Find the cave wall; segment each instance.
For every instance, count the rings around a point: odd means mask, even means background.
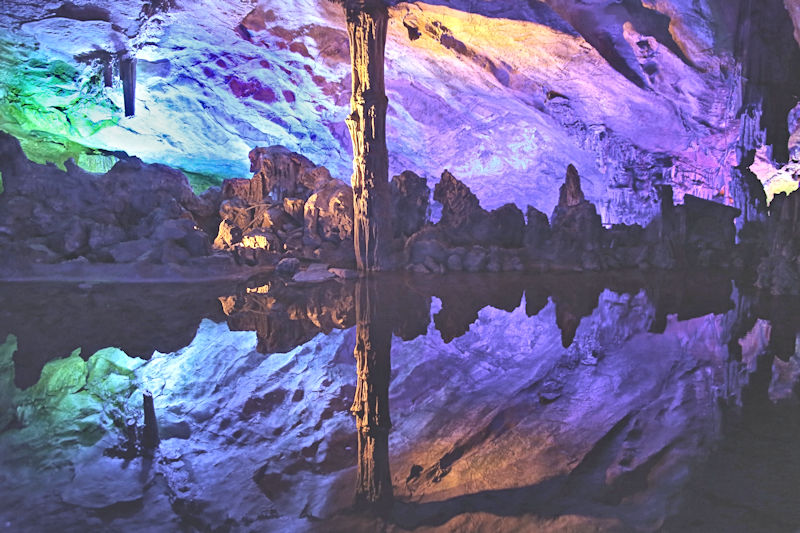
[[[776,0],[765,3],[720,0],[528,1],[431,0],[423,2],[391,2],[386,55],[387,137],[390,176],[409,169],[434,182],[446,167],[473,189],[487,209],[511,201],[549,212],[557,201],[556,190],[567,164],[574,164],[584,178],[585,191],[606,222],[642,222],[655,212],[654,185],[672,183],[678,201],[685,193],[741,205],[738,167],[755,161],[757,178],[769,184],[789,156],[787,114],[793,108],[797,49],[789,14],[798,17],[798,6]],[[237,2],[218,1],[145,3],[133,0],[35,4],[13,0],[0,6],[0,127],[21,138],[31,158],[60,162],[71,156],[89,170],[107,170],[118,150],[185,170],[199,189],[224,177],[247,177],[247,153],[255,146],[284,145],[330,168],[334,177],[349,180],[352,150],[346,125],[351,80],[345,19],[341,7],[326,0]],[[137,57],[136,115],[127,118],[117,57],[128,50]],[[791,172],[784,171],[780,187],[792,187]]]

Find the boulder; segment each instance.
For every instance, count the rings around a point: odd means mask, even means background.
[[[335,278],[335,274],[326,269],[312,269],[300,272],[299,272],[293,276],[292,280],[299,283],[317,283],[329,280]]]
[[[108,250],[115,262],[120,263],[128,263],[146,259],[153,250],[153,243],[148,239],[137,239],[135,240],[122,242],[112,246]]]
[[[266,197],[278,202],[288,197],[293,198],[307,199],[313,192],[318,190],[332,179],[327,169],[315,165],[308,159],[281,146],[274,146],[266,148],[254,148],[249,155],[251,166],[250,170],[254,173],[246,193],[239,192],[238,196],[252,203],[262,202]]]
[[[343,183],[331,179],[324,186],[309,197],[304,206],[304,236],[313,242],[322,242],[326,241],[336,243],[346,240],[352,240],[353,234],[353,221],[354,217],[352,189]]]
[[[430,190],[425,179],[410,171],[405,171],[398,176],[394,176],[390,184],[390,188],[393,212],[393,225],[395,237],[403,237],[407,238],[422,228],[429,218],[429,208]]]
[[[456,272],[461,271],[463,268],[462,259],[460,255],[456,254],[452,254],[447,257],[446,265],[448,270]]]
[[[281,275],[292,276],[299,270],[300,266],[300,261],[296,258],[282,258],[278,263],[276,267],[276,272]]]
[[[406,242],[404,251],[407,264],[424,264],[427,258],[431,258],[436,263],[440,264],[445,263],[449,254],[447,250],[447,239],[442,229],[435,226],[431,226],[425,228],[411,236]]]
[[[477,246],[474,246],[467,251],[463,259],[463,269],[468,272],[480,272],[485,269],[489,259],[488,255],[485,249]]]
[[[88,242],[89,248],[94,249],[102,248],[125,240],[126,236],[125,231],[121,228],[117,226],[98,223],[92,223],[89,227],[89,233]]]

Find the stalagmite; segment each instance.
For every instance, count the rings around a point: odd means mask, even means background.
[[[135,112],[136,69],[137,62],[136,58],[128,53],[125,53],[120,59],[120,76],[123,83],[124,105],[125,117],[133,116]]]
[[[142,437],[142,444],[143,448],[146,453],[152,453],[158,445],[159,441],[158,428],[154,405],[154,400],[152,394],[148,391],[144,391],[143,396],[144,426]]]
[[[392,333],[391,321],[380,312],[389,307],[378,300],[381,294],[374,279],[359,279],[356,286],[356,304],[357,338],[354,354],[357,361],[357,387],[351,411],[355,415],[358,432],[359,469],[356,490],[356,504],[369,506],[381,514],[390,511],[393,497],[388,450],[388,437],[391,426],[389,407],[390,356]]]
[[[388,10],[380,0],[344,0],[350,44],[352,75],[351,113],[346,121],[351,134],[353,149],[353,173],[352,180],[355,218],[354,241],[358,269],[371,271],[388,269],[389,249],[392,236],[391,205],[388,177],[388,157],[385,135],[385,122],[388,100],[385,94],[384,75],[384,55],[388,18]]]

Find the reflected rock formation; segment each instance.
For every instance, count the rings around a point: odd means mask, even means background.
[[[301,285],[281,281],[206,293],[228,324],[203,320],[188,345],[141,361],[116,350],[48,362],[35,386],[22,390],[13,385],[15,337],[0,345],[1,392],[0,467],[4,476],[19,481],[0,493],[0,519],[20,531],[46,530],[53,515],[74,529],[142,530],[160,523],[156,530],[376,531],[435,530],[781,530],[798,518],[795,482],[800,466],[790,448],[797,431],[799,364],[796,343],[800,320],[796,303],[756,293],[722,277],[696,272],[651,278],[628,275],[454,276],[447,279],[379,274],[362,279]],[[146,420],[141,397],[151,392],[159,439],[148,467],[138,447],[126,448],[131,428],[139,433]],[[132,323],[146,339],[147,322]],[[185,301],[203,313],[200,301]]]
[[[392,488],[389,461],[388,437],[391,424],[389,409],[389,385],[391,373],[390,355],[392,336],[392,327],[384,311],[390,306],[375,279],[359,279],[356,285],[356,343],[354,354],[356,359],[357,385],[351,411],[355,417],[358,434],[358,479],[356,491],[356,504],[374,506],[381,514],[387,514],[390,509],[392,500]]]
[[[229,282],[179,285],[171,284],[104,284],[76,286],[70,283],[47,283],[0,283],[0,341],[12,333],[17,339],[18,347],[14,357],[16,386],[25,389],[36,383],[45,364],[50,360],[68,355],[78,347],[86,359],[99,349],[111,346],[118,347],[131,356],[149,358],[156,350],[165,353],[176,351],[188,345],[196,335],[198,327],[204,318],[221,321],[224,317],[214,296],[236,291],[236,284]]]
[[[309,319],[296,309],[322,309],[316,316],[332,313],[352,318],[338,327],[355,327],[356,389],[351,411],[355,416],[358,442],[355,490],[356,509],[367,510],[404,529],[422,526],[441,526],[464,513],[485,512],[507,516],[524,516],[531,511],[551,521],[573,512],[577,501],[597,499],[612,507],[645,489],[641,480],[657,471],[668,458],[691,454],[686,450],[677,453],[671,444],[647,451],[653,443],[640,442],[642,433],[655,431],[643,417],[657,405],[620,414],[612,428],[567,473],[532,486],[460,496],[441,504],[409,504],[409,496],[438,486],[467,457],[509,432],[513,433],[530,424],[527,416],[551,404],[558,407],[560,398],[594,386],[580,377],[580,369],[597,365],[609,350],[638,331],[676,335],[676,320],[687,321],[715,315],[728,317],[722,341],[740,347],[741,338],[752,331],[758,316],[770,316],[774,324],[770,338],[783,329],[789,337],[800,331],[800,322],[791,320],[791,313],[778,319],[766,297],[734,291],[732,281],[709,274],[696,273],[655,278],[628,276],[461,276],[451,282],[423,277],[374,276],[349,282],[337,281],[302,290],[275,283],[264,293],[253,291],[237,298],[237,310],[228,320],[240,325],[249,320],[240,314],[257,306],[253,301],[271,301],[272,316],[261,316],[261,324],[272,323],[271,328],[256,325],[260,348],[279,345],[290,348],[280,336],[301,327],[306,341],[317,331],[328,331],[333,323]],[[392,333],[409,341],[426,334],[434,296],[442,306],[432,319],[444,343],[456,342],[469,331],[487,305],[510,313],[524,302],[527,316],[536,316],[552,301],[562,346],[570,349],[551,369],[520,392],[520,396],[463,436],[449,439],[453,444],[428,466],[417,464],[393,477],[390,468],[390,417],[389,410]],[[614,293],[640,299],[628,317],[620,317],[617,324],[599,322],[594,345],[587,345],[584,337],[577,346],[573,342],[582,320],[597,313],[599,304],[615,314],[614,307],[629,305],[608,296]],[[742,381],[741,370],[734,370],[724,388],[726,401],[749,405],[759,382],[769,388],[772,374],[759,379],[759,370]],[[393,493],[401,482],[400,499],[392,511]],[[772,367],[772,359],[760,358],[757,368]],[[573,442],[567,446],[582,448],[587,443]],[[631,516],[624,520],[645,520],[644,516]],[[597,511],[597,520],[609,512]],[[605,471],[606,483],[597,477]],[[671,350],[666,344],[656,350]],[[353,517],[340,519],[346,525]],[[419,370],[426,364],[418,360]]]

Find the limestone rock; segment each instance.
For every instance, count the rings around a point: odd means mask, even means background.
[[[314,191],[320,188],[323,184],[331,179],[329,172],[323,167],[318,167],[302,155],[292,152],[281,146],[273,146],[268,148],[255,148],[249,154],[251,165],[250,169],[254,174],[245,193],[236,194],[252,203],[260,202],[269,197],[274,201],[281,201],[286,197],[306,199]]]
[[[336,243],[347,240],[352,239],[354,226],[353,217],[353,197],[351,188],[337,180],[330,180],[322,188],[311,195],[305,203],[304,210],[304,220],[305,236],[319,242],[328,241]]]
[[[0,195],[0,226],[8,229],[0,238],[5,261],[23,264],[27,261],[42,260],[54,262],[83,257],[96,262],[130,261],[134,259],[129,245],[118,247],[122,242],[137,241],[136,246],[140,252],[146,240],[154,253],[134,255],[150,261],[161,261],[162,245],[172,241],[190,256],[208,255],[208,239],[201,226],[210,222],[215,226],[218,206],[214,204],[213,194],[201,199],[193,193],[185,176],[180,172],[161,165],[147,165],[135,158],[122,159],[104,175],[89,174],[69,161],[64,172],[51,165],[38,165],[28,160],[16,139],[0,133],[0,166],[5,192]],[[41,246],[45,246],[49,252],[43,255]],[[12,240],[3,235],[14,235]]]
[[[574,166],[570,164],[567,169],[566,178],[565,183],[559,188],[559,207],[574,207],[585,201],[585,197],[581,188],[580,178],[577,170]]]
[[[433,196],[434,200],[442,204],[442,212],[440,222],[442,226],[457,230],[461,230],[470,224],[475,216],[479,216],[484,212],[480,206],[479,200],[465,184],[455,178],[449,171],[445,170],[442,175],[440,181],[435,185]]]
[[[279,252],[283,251],[283,246],[277,235],[272,230],[260,228],[249,231],[243,235],[240,247],[262,249],[269,251]]]
[[[584,199],[580,184],[580,179],[574,167],[570,166],[567,172],[565,184],[561,188],[561,195],[560,200],[552,215],[552,238],[554,242],[555,251],[561,262],[572,263],[581,263],[583,250],[591,250],[599,246],[603,230],[601,218],[597,213],[595,206]]]
[[[538,250],[550,239],[551,233],[550,223],[546,214],[531,206],[527,206],[527,222],[524,233],[523,241],[523,245],[530,250]]]
[[[437,225],[445,230],[450,241],[455,244],[462,245],[480,244],[487,246],[495,245],[512,248],[522,246],[525,222],[522,212],[513,204],[506,204],[489,213],[481,207],[477,198],[466,185],[457,179],[449,171],[444,171],[441,180],[434,188],[434,199],[442,204],[442,216]]]
[[[393,225],[395,237],[409,237],[421,228],[428,221],[430,190],[425,179],[410,171],[406,171],[395,177],[390,182],[393,214]]]
[[[118,263],[127,263],[136,261],[147,258],[148,254],[154,249],[151,241],[147,239],[138,239],[136,240],[122,242],[110,247],[108,251],[111,255],[114,261]]]
[[[407,264],[423,264],[428,256],[437,263],[445,262],[448,254],[446,250],[447,240],[445,234],[440,228],[434,226],[425,228],[411,236],[405,244],[405,255]]]
[[[276,267],[276,273],[287,276],[292,276],[299,270],[300,266],[300,261],[296,258],[284,258],[279,261]]]
[[[287,215],[297,222],[302,223],[304,214],[304,208],[305,200],[298,198],[291,198],[287,197],[283,199],[283,209]]]
[[[311,269],[299,272],[293,276],[292,280],[299,283],[317,283],[329,280],[335,278],[335,274],[331,272],[326,268],[322,269],[318,268],[319,269]]]

